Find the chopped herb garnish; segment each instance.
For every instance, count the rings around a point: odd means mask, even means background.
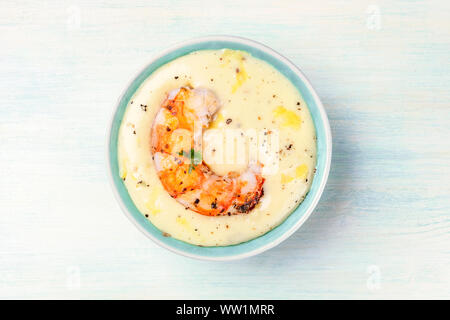
[[[190,152],[189,152],[182,150],[178,153],[181,156],[183,156],[189,159],[190,160],[190,164],[189,168],[188,173],[191,173],[193,169],[194,171],[196,166],[202,162],[202,155],[200,151],[196,151],[193,149],[191,149]]]

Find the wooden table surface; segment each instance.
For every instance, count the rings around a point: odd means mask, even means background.
[[[0,298],[136,298],[140,299],[167,298],[450,298],[450,5],[448,1],[264,1],[72,1],[1,1],[0,6],[0,174]],[[279,246],[258,256],[235,262],[219,263],[198,261],[178,256],[159,247],[139,232],[120,211],[107,180],[105,146],[107,126],[118,97],[135,73],[166,47],[189,38],[212,34],[229,34],[247,37],[263,43],[286,55],[302,69],[316,88],[329,115],[333,136],[333,159],[329,181],[316,211],[300,230]]]

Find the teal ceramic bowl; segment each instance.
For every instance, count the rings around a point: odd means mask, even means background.
[[[181,255],[206,260],[230,260],[244,258],[258,254],[279,244],[295,232],[306,220],[310,216],[317,204],[324,189],[330,169],[332,145],[330,126],[324,108],[316,92],[303,74],[292,62],[273,50],[261,44],[244,38],[225,36],[213,36],[186,41],[171,48],[156,57],[134,78],[120,98],[112,118],[108,140],[108,154],[109,174],[115,195],[122,209],[129,219],[147,236],[161,246]],[[315,126],[317,138],[317,158],[316,171],[311,188],[304,200],[288,217],[284,222],[269,232],[255,239],[236,245],[217,247],[203,247],[194,245],[169,237],[164,237],[162,232],[158,229],[139,212],[129,195],[125,186],[119,175],[117,151],[118,133],[124,113],[130,99],[144,81],[158,68],[174,59],[198,50],[215,49],[221,49],[226,48],[246,51],[255,57],[266,61],[278,70],[291,81],[302,95],[309,108]]]

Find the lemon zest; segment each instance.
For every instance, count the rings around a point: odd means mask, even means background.
[[[291,176],[285,174],[281,174],[281,183],[284,184],[291,182],[294,178]]]
[[[301,117],[293,111],[289,110],[282,106],[277,106],[273,111],[274,117],[281,122],[281,126],[284,127],[290,127],[295,129],[299,129],[301,125]]]
[[[308,170],[308,166],[305,164],[301,164],[303,165],[298,166],[295,171],[296,173],[296,178],[305,179],[307,175]]]

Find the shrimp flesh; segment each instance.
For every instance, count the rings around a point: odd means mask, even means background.
[[[169,194],[186,208],[206,216],[232,215],[250,212],[258,203],[264,193],[263,186],[265,180],[261,174],[262,167],[260,163],[250,164],[245,171],[240,174],[236,172],[230,172],[224,176],[214,173],[206,163],[198,155],[201,150],[201,137],[204,129],[208,128],[209,124],[220,107],[219,101],[213,92],[206,89],[181,87],[170,92],[167,98],[163,103],[154,120],[151,132],[151,149],[157,173],[164,188]]]

